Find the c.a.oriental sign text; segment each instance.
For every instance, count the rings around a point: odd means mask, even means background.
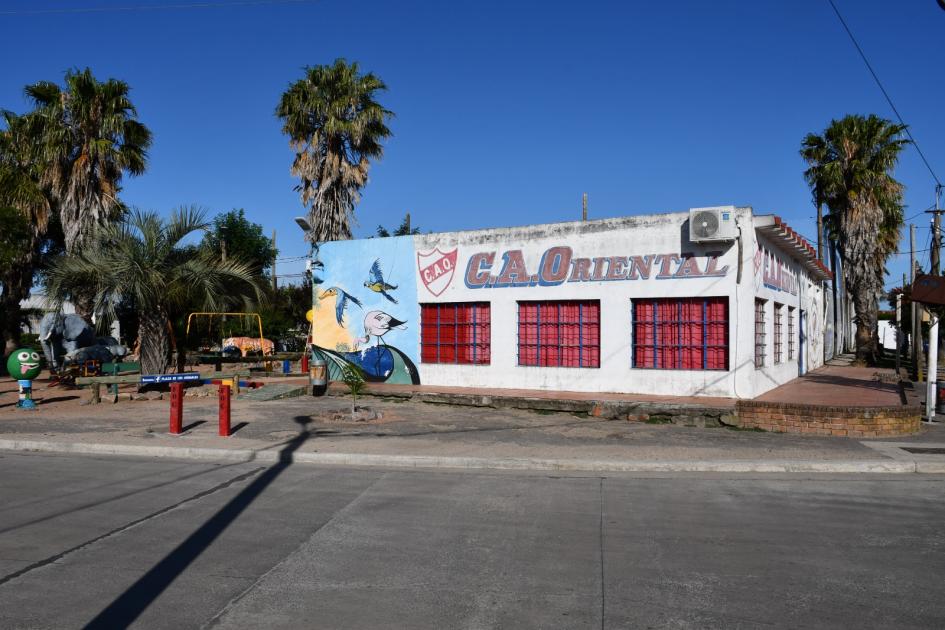
[[[658,280],[722,277],[728,273],[728,265],[719,267],[719,253],[697,258],[693,255],[672,253],[625,256],[574,257],[571,247],[555,245],[544,252],[537,267],[531,270],[527,268],[522,250],[508,250],[498,257],[495,252],[480,252],[470,256],[465,273],[465,285],[471,289],[537,286],[554,286],[569,282],[588,282],[646,280],[652,277]]]

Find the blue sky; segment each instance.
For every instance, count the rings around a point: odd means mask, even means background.
[[[894,116],[825,0],[710,2],[436,2],[324,1],[201,9],[3,15],[3,11],[186,3],[182,0],[7,0],[0,4],[0,54],[6,61],[0,87],[0,108],[24,111],[23,85],[39,80],[61,81],[66,68],[89,66],[100,79],[115,77],[129,82],[141,119],[156,135],[147,174],[125,183],[125,201],[164,212],[179,204],[200,204],[215,212],[240,206],[269,232],[276,228],[281,257],[298,256],[307,251],[291,218],[303,212],[289,170],[292,155],[272,111],[283,89],[302,76],[302,68],[344,57],[379,75],[391,88],[380,99],[397,114],[384,159],[374,165],[357,214],[356,235],[369,235],[379,222],[394,228],[407,210],[424,232],[577,219],[583,191],[588,193],[591,218],[677,210],[715,204],[752,205],[758,213],[778,213],[800,232],[813,237],[813,213],[797,150],[804,135],[849,112]],[[945,179],[945,91],[941,71],[945,57],[945,14],[934,1],[835,0],[939,176]],[[906,150],[896,174],[906,186],[907,218],[932,205],[934,182],[914,150]],[[917,216],[919,249],[928,247],[928,215]],[[906,270],[907,256],[899,256],[888,265],[896,279]],[[301,262],[282,265],[279,272],[300,272]]]

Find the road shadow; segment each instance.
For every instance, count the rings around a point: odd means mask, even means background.
[[[293,461],[293,454],[311,435],[307,425],[312,421],[306,416],[297,416],[293,419],[300,427],[299,434],[287,442],[279,452],[277,463],[267,469],[173,550],[107,606],[84,627],[88,629],[110,629],[127,627],[180,575],[222,534],[225,530]]]
[[[248,422],[243,421],[231,426],[230,431],[230,437],[236,433],[240,430],[248,426]]]
[[[203,424],[207,424],[205,420],[199,420],[189,423],[188,425],[181,427],[181,432],[186,432],[191,430]]]

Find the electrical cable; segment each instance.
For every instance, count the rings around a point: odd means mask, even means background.
[[[833,9],[842,25],[879,88],[901,124],[905,127],[904,131],[915,148],[932,177],[938,186],[941,187],[941,183],[909,129],[877,75],[841,14],[835,4],[833,0],[827,0]]]

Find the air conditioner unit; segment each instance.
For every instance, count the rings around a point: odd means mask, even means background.
[[[732,206],[722,207],[690,208],[689,227],[689,240],[696,243],[705,242],[732,241],[738,237],[738,232],[735,220],[735,208]]]

